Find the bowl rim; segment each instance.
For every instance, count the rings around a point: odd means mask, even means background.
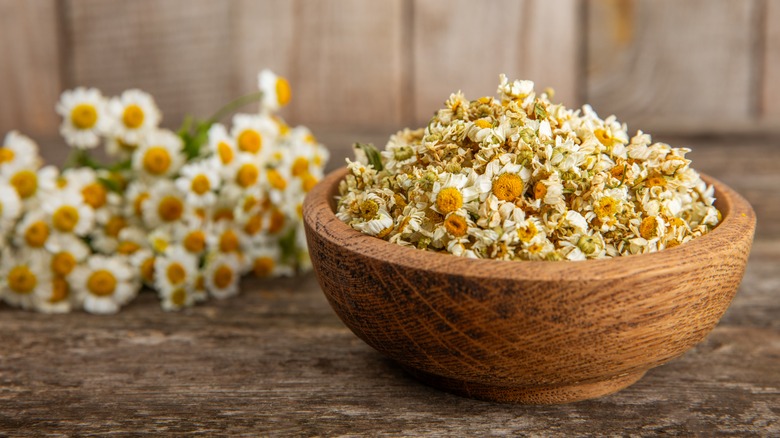
[[[331,172],[311,190],[304,200],[303,217],[307,233],[316,233],[319,238],[327,240],[341,248],[383,264],[393,264],[403,268],[429,271],[433,273],[482,279],[557,281],[583,281],[615,279],[642,273],[660,266],[670,271],[699,264],[702,255],[714,252],[731,253],[738,237],[752,242],[756,219],[754,210],[746,199],[722,182],[701,172],[698,173],[706,183],[715,187],[716,206],[722,215],[721,222],[710,232],[678,246],[650,253],[581,261],[531,261],[476,259],[455,256],[445,253],[427,251],[402,246],[359,232],[337,218],[334,209],[338,186],[349,171],[345,166]]]

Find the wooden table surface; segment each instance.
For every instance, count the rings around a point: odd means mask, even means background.
[[[178,313],[164,313],[153,294],[145,293],[115,316],[101,317],[79,312],[55,317],[0,307],[0,435],[109,433],[130,434],[146,431],[154,434],[347,435],[526,435],[563,436],[596,434],[776,436],[780,434],[780,138],[721,138],[664,139],[675,145],[691,145],[695,168],[718,178],[745,196],[758,212],[757,233],[744,280],[733,303],[715,330],[701,343],[681,357],[648,372],[642,380],[622,392],[598,399],[559,406],[504,405],[465,399],[422,386],[353,335],[331,311],[313,275],[265,282],[246,280],[240,297],[224,301],[215,301]],[[331,168],[341,165],[346,148],[335,148]],[[331,144],[348,144],[345,136],[322,137]],[[352,139],[381,141],[381,135]]]

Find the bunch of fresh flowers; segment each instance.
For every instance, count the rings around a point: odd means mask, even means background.
[[[721,218],[714,205],[713,188],[703,182],[685,157],[689,149],[672,147],[663,143],[652,143],[650,136],[640,131],[630,139],[626,127],[611,116],[602,121],[588,104],[576,111],[551,102],[552,90],[535,94],[533,81],[508,81],[501,74],[498,99],[488,96],[469,102],[461,93],[453,94],[424,129],[402,131],[391,137],[383,153],[368,145],[357,145],[358,161],[348,163],[349,173],[341,185],[337,217],[361,232],[401,245],[471,257],[510,260],[582,260],[650,252],[679,245],[714,228]]]
[[[259,277],[287,275],[310,268],[300,214],[304,196],[322,177],[328,153],[305,127],[291,128],[274,112],[290,101],[289,82],[267,70],[259,74],[259,92],[233,102],[206,121],[186,120],[178,133],[160,128],[161,113],[150,94],[131,89],[108,100],[98,90],[81,88],[64,92],[55,110],[63,117],[60,133],[74,150],[64,170],[42,164],[35,141],[21,134],[10,131],[0,149],[0,297],[9,305],[46,312],[66,312],[78,307],[94,313],[114,313],[134,298],[144,285],[157,291],[166,310],[180,309],[211,297],[224,298],[238,294],[241,275],[252,272]],[[216,122],[245,103],[260,100],[259,113],[234,115],[230,128]],[[102,143],[113,161],[107,165],[88,153]]]

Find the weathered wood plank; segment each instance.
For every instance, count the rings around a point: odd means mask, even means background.
[[[440,108],[450,94],[460,89],[471,99],[495,94],[499,73],[505,73],[509,77],[535,80],[539,89],[549,86],[556,90],[556,100],[572,106],[581,103],[578,94],[580,27],[578,2],[571,0],[544,1],[528,0],[519,2],[506,0],[475,4],[466,0],[453,1],[443,0],[419,0],[414,2],[413,15],[412,45],[413,65],[412,98],[414,102],[413,121],[418,125],[424,125],[436,109]]]
[[[99,87],[106,95],[115,95],[129,88],[140,88],[154,95],[165,116],[164,124],[177,127],[186,112],[207,118],[219,107],[236,96],[238,91],[234,81],[234,47],[235,29],[232,25],[233,3],[214,2],[206,0],[177,0],[162,2],[151,0],[130,1],[112,0],[68,0],[65,7],[67,39],[70,44],[66,60],[68,87],[81,85]]]
[[[766,38],[764,46],[765,52],[764,56],[763,91],[762,101],[764,121],[773,125],[780,129],[780,3],[776,1],[766,1],[766,14],[764,24],[766,27]]]
[[[60,81],[59,24],[57,3],[53,0],[34,0],[28,1],[0,0],[0,83],[0,136],[4,136],[6,132],[15,129],[35,137],[52,135],[57,132],[59,121],[54,109],[59,96],[61,85]]]
[[[759,3],[754,0],[693,0],[681,2],[672,0],[597,0],[588,3],[587,66],[587,100],[603,117],[613,113],[635,129],[697,132],[718,131],[739,131],[755,124],[757,110],[755,106],[757,89],[754,72],[759,61],[756,49],[760,28],[756,26]]]

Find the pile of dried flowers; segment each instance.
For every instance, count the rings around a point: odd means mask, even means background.
[[[452,95],[424,129],[404,130],[391,137],[384,151],[380,153],[370,145],[356,145],[357,161],[348,161],[349,174],[341,184],[337,216],[357,230],[401,245],[471,257],[507,260],[581,260],[651,252],[682,244],[711,230],[720,221],[720,214],[714,206],[713,189],[703,182],[684,156],[690,150],[652,142],[650,136],[640,131],[629,139],[626,127],[611,116],[602,121],[589,105],[575,111],[551,102],[552,90],[537,94],[532,81],[509,81],[501,74],[498,99],[488,96],[469,102],[460,92]]]
[[[0,152],[0,296],[9,305],[45,312],[66,312],[78,307],[94,313],[113,313],[133,299],[144,284],[157,291],[166,310],[180,309],[211,297],[222,298],[238,294],[240,276],[251,271],[259,277],[286,275],[310,268],[301,218],[302,198],[322,176],[328,153],[305,127],[290,128],[274,112],[290,100],[289,82],[267,70],[259,74],[259,92],[233,102],[209,120],[198,122],[188,119],[178,133],[160,128],[161,113],[150,95],[138,90],[127,90],[120,96],[107,99],[96,89],[79,88],[64,92],[55,110],[63,117],[60,132],[74,152],[63,172],[52,166],[43,167],[35,141],[14,131],[6,136]],[[234,115],[231,129],[216,122],[242,104],[260,100],[260,113]],[[115,162],[103,165],[87,152],[102,143]]]

